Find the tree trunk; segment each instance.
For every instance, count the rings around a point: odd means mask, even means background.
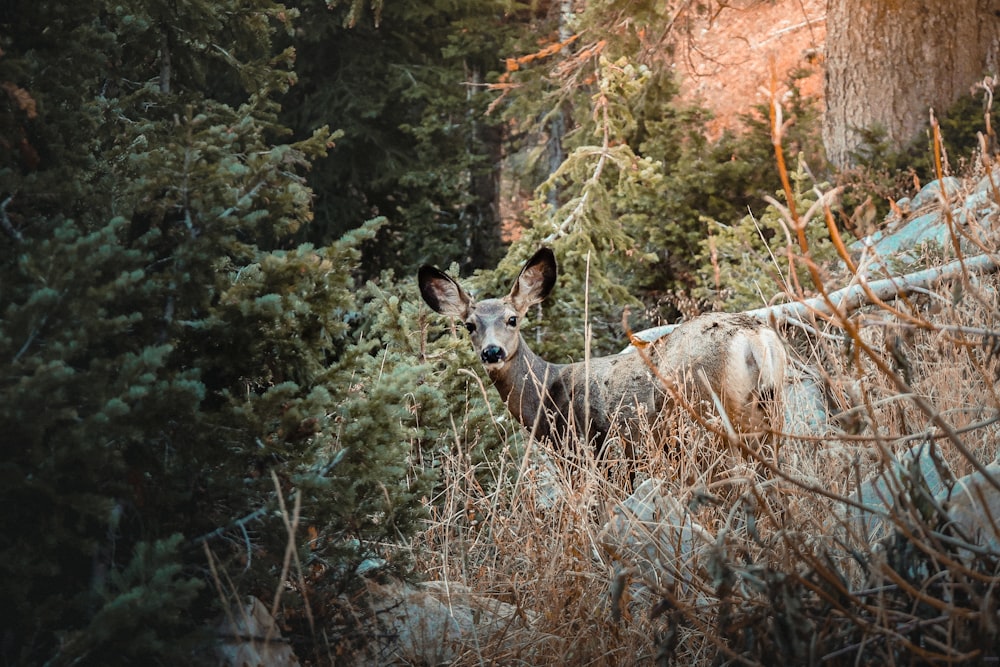
[[[502,158],[503,134],[501,125],[483,118],[476,120],[474,115],[470,133],[468,150],[470,154],[484,156],[486,164],[473,164],[470,169],[469,186],[473,199],[461,215],[466,241],[463,269],[469,271],[492,267],[502,254],[502,240],[499,204],[499,175]],[[473,101],[474,96],[482,94],[485,89],[483,72],[484,68],[477,65],[467,65],[469,80],[473,85],[468,86],[469,108],[473,114],[480,113]]]
[[[827,0],[827,20],[824,142],[831,162],[840,167],[848,166],[863,141],[858,129],[883,128],[893,146],[902,147],[928,125],[929,109],[944,110],[986,75],[997,73],[997,56],[1000,37],[1000,0]]]

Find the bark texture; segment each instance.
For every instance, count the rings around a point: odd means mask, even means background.
[[[1000,0],[828,0],[827,21],[824,142],[831,162],[840,167],[850,165],[852,152],[860,146],[859,128],[884,127],[892,144],[902,146],[929,125],[929,109],[943,110],[985,76],[997,74],[997,56],[1000,43]]]

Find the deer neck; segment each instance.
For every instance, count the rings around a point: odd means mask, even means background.
[[[545,408],[553,408],[564,413],[565,406],[550,405],[555,398],[554,394],[560,394],[564,392],[553,392],[552,387],[561,377],[563,365],[547,362],[530,349],[522,336],[516,353],[503,368],[489,371],[489,375],[511,414],[530,431],[536,427],[536,435],[548,435],[551,430],[545,412]]]

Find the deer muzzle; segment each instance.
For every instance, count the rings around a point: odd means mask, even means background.
[[[481,353],[481,359],[485,365],[495,364],[503,362],[507,356],[506,351],[501,347],[497,345],[489,345],[484,348]]]

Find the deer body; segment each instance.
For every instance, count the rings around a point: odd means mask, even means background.
[[[536,437],[560,441],[570,428],[594,445],[599,456],[608,437],[618,433],[629,446],[638,426],[654,422],[663,411],[674,407],[673,394],[679,390],[694,407],[717,396],[735,428],[744,431],[760,431],[772,425],[775,405],[781,398],[787,356],[776,333],[759,321],[745,315],[711,313],[686,322],[645,349],[651,365],[639,353],[625,353],[568,364],[549,363],[530,350],[519,331],[521,320],[530,307],[544,300],[555,284],[556,266],[553,252],[543,247],[525,265],[507,297],[475,302],[450,276],[427,265],[420,270],[419,281],[423,298],[433,310],[464,321],[489,375],[511,414]]]
[[[511,414],[538,438],[561,438],[570,427],[600,450],[616,423],[621,426],[633,426],[640,414],[656,414],[662,402],[655,378],[637,355],[619,355],[592,359],[590,363],[556,364],[547,362],[530,350],[522,338],[519,343],[517,352],[504,369],[488,369],[489,375]]]

